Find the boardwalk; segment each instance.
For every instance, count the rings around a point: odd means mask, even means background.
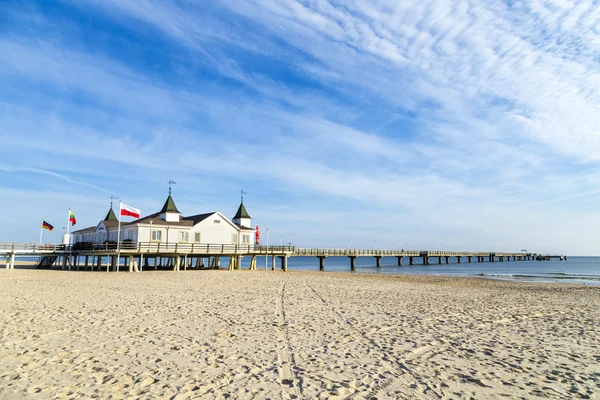
[[[432,250],[378,250],[306,248],[298,248],[294,246],[264,246],[242,245],[200,244],[172,244],[147,242],[133,243],[123,242],[119,247],[114,243],[80,246],[76,245],[23,243],[0,243],[0,257],[6,258],[6,269],[14,268],[16,257],[41,256],[37,267],[50,267],[54,265],[61,265],[63,269],[93,269],[119,270],[121,266],[132,272],[150,268],[169,268],[176,271],[191,268],[220,268],[221,256],[229,259],[229,270],[240,269],[242,257],[251,257],[250,269],[256,269],[256,259],[260,256],[271,257],[271,269],[276,270],[276,258],[280,259],[281,270],[287,271],[287,261],[289,257],[316,257],[319,261],[320,271],[324,270],[326,257],[341,256],[348,257],[351,270],[355,269],[355,260],[359,257],[373,257],[379,268],[382,257],[396,257],[400,266],[406,261],[410,265],[414,264],[416,258],[421,258],[421,264],[428,265],[433,258],[438,264],[454,262],[493,262],[535,260],[546,260],[552,258],[566,259],[566,256],[544,255],[533,253],[430,251]]]

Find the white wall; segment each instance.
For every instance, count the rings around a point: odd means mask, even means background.
[[[192,231],[190,238],[190,240],[193,240],[193,233],[197,232],[201,232],[201,243],[206,244],[232,244],[232,234],[235,234],[236,240],[238,239],[238,229],[234,226],[220,213],[216,213],[197,224]],[[215,223],[215,221],[220,221],[219,223]]]

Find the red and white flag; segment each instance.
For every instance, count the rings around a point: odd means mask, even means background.
[[[120,205],[120,215],[123,216],[130,216],[136,218],[140,218],[140,213],[141,215],[140,209],[134,208],[125,204],[121,202]]]

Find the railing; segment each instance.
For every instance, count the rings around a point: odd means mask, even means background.
[[[70,246],[62,244],[51,244],[29,243],[0,243],[0,252],[4,253],[21,252],[45,253],[60,252],[70,251]]]
[[[529,256],[533,254],[529,253],[511,253],[477,252],[463,252],[441,251],[406,250],[371,250],[349,249],[323,249],[301,248],[297,248],[292,255],[297,256],[372,256],[416,257],[421,257],[425,256],[432,257],[466,257],[470,256],[475,257],[480,256],[482,257],[497,256]]]
[[[256,255],[267,254],[291,254],[294,250],[294,246],[266,246],[223,244],[203,244],[144,242],[135,243],[122,241],[118,249],[116,243],[111,242],[101,244],[83,243],[75,244],[71,246],[73,251],[82,253],[93,252],[113,252],[118,250],[122,253],[157,253],[198,254],[252,254]]]
[[[61,253],[68,252],[85,253],[114,252],[118,250],[123,253],[164,253],[189,254],[258,255],[318,256],[369,256],[382,257],[386,256],[405,257],[488,257],[492,256],[499,257],[513,257],[536,256],[535,253],[468,252],[438,251],[408,250],[386,250],[332,249],[297,248],[293,246],[266,246],[223,244],[204,244],[145,242],[135,243],[123,240],[118,247],[116,242],[94,243],[77,243],[72,245],[58,244],[18,243],[0,243],[0,253]],[[561,257],[553,255],[547,255],[544,257]]]

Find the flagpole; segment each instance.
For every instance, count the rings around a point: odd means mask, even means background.
[[[40,229],[40,244],[42,244],[42,240],[43,228],[43,224],[44,220],[42,220],[42,223]]]
[[[266,243],[267,243],[266,247],[265,264],[265,271],[269,270],[268,269],[268,238],[269,228],[267,228],[267,239]]]
[[[66,233],[68,236],[69,232],[69,227],[70,219],[71,211],[69,207],[69,212],[67,224],[67,229]]]
[[[122,201],[120,199],[119,204],[119,214],[118,227],[117,246],[117,273],[119,269],[120,255],[120,235],[121,215],[121,205]]]

